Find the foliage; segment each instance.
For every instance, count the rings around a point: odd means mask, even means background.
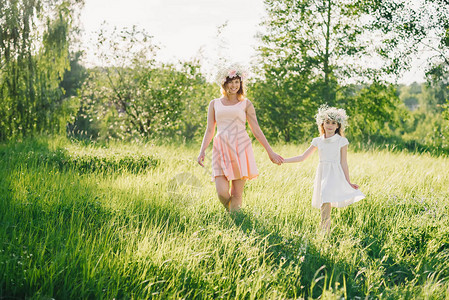
[[[268,137],[274,140],[281,137],[284,141],[300,140],[316,134],[313,118],[319,106],[325,103],[331,106],[337,105],[347,107],[350,112],[356,113],[361,117],[373,117],[371,130],[380,131],[384,128],[385,124],[396,117],[387,115],[393,111],[392,106],[396,101],[394,94],[389,91],[378,97],[374,96],[375,91],[388,90],[378,83],[376,75],[379,71],[369,65],[370,41],[371,37],[367,25],[364,3],[359,1],[321,1],[267,0],[265,3],[268,16],[264,23],[266,33],[260,37],[263,44],[259,49],[262,76],[254,84],[252,93],[263,126],[267,129]],[[348,82],[363,82],[368,78],[373,81],[362,84],[373,90],[370,96],[376,100],[366,107],[365,90],[357,90]],[[360,141],[364,138],[360,133],[352,135]],[[358,118],[354,123],[357,128]],[[374,112],[368,111],[374,107]]]
[[[448,118],[449,95],[447,51],[448,41],[448,9],[441,0],[418,1],[414,5],[405,1],[265,0],[267,15],[263,25],[266,32],[259,37],[263,45],[258,49],[260,66],[256,67],[257,76],[249,83],[248,96],[254,103],[261,128],[270,142],[297,142],[308,141],[318,133],[314,120],[318,107],[325,103],[347,109],[349,117],[348,137],[360,148],[374,144],[441,154],[448,153]],[[128,140],[201,141],[206,125],[207,107],[210,100],[219,96],[219,87],[207,81],[201,70],[202,60],[196,59],[189,61],[163,64],[155,61],[159,49],[152,36],[137,27],[100,31],[92,49],[85,50],[97,58],[99,66],[87,69],[82,64],[82,51],[71,51],[79,1],[35,1],[29,2],[0,0],[0,66],[0,140],[14,139],[44,131],[67,132],[73,138],[101,140]],[[399,74],[408,67],[414,53],[422,53],[422,49],[432,50],[433,55],[427,66],[427,85],[395,86],[382,82],[382,72]],[[387,67],[382,70],[369,62],[376,57],[376,49]],[[383,38],[380,44],[374,44],[373,34],[380,34]],[[430,38],[437,40],[438,44],[428,44]],[[219,34],[227,26],[226,22],[219,30]],[[223,55],[216,62],[226,60]]]
[[[415,82],[410,85],[399,85],[396,87],[398,96],[399,96],[401,102],[406,106],[408,110],[413,111],[423,107],[425,100],[423,97],[425,92],[425,87]]]
[[[300,140],[311,133],[315,129],[314,120],[314,116],[316,105],[311,99],[314,90],[308,91],[299,88],[300,83],[297,77],[286,75],[284,71],[277,68],[272,68],[269,74],[266,74],[266,80],[256,79],[249,87],[249,95],[256,109],[257,117],[260,125],[266,137],[272,141],[282,140],[287,142]]]
[[[87,69],[81,64],[81,60],[82,52],[78,50],[78,52],[70,54],[70,67],[65,72],[62,81],[60,82],[60,86],[64,91],[65,98],[76,97],[87,77]]]
[[[427,111],[436,112],[441,112],[444,110],[444,106],[449,100],[449,64],[442,64],[437,65],[433,66],[427,73],[427,83],[429,90],[430,95],[429,100],[427,104]]]
[[[63,92],[59,85],[65,70],[69,68],[69,45],[72,26],[71,22],[75,7],[78,5],[77,1],[10,1],[2,0],[0,7],[0,69],[0,140],[29,135],[44,131],[60,131],[65,130],[65,125],[73,103],[65,103]]]
[[[80,98],[81,106],[76,119],[70,128],[73,134],[92,138],[111,139],[150,138],[148,137],[192,139],[197,135],[205,122],[205,112],[208,102],[212,97],[213,85],[208,83],[200,72],[198,62],[188,62],[176,64],[155,64],[154,57],[157,47],[152,43],[151,38],[147,33],[134,27],[130,30],[124,29],[120,31],[115,30],[111,33],[101,32],[99,36],[98,49],[99,57],[104,60],[105,67],[89,69],[89,78],[80,90]],[[199,116],[193,116],[196,112]]]
[[[314,86],[321,101],[327,103],[332,106],[335,102],[336,88],[336,83],[366,73],[368,68],[360,62],[359,58],[365,56],[369,43],[361,38],[364,27],[363,19],[364,15],[358,1],[334,1],[330,0],[314,1],[305,0],[301,1],[291,0],[266,0],[265,5],[268,16],[263,24],[266,30],[265,34],[260,37],[263,44],[259,49],[264,75],[270,72],[270,67],[283,69],[287,76],[298,77],[304,76]]]
[[[371,85],[362,87],[358,90],[353,87],[347,87],[342,93],[341,97],[342,101],[342,105],[347,111],[350,118],[350,125],[346,131],[349,136],[358,141],[364,141],[368,142],[371,138],[382,137],[386,138],[388,135],[388,127],[397,128],[400,118],[404,116],[406,112],[404,108],[399,108],[399,100],[396,94],[396,90],[394,86],[390,84],[384,84],[380,82],[375,82]]]
[[[447,117],[447,106],[446,102],[447,92],[447,80],[444,75],[432,72],[432,76],[429,75],[427,83],[419,84],[415,83],[409,86],[398,86],[398,96],[406,106],[409,99],[414,99],[418,104],[412,107],[408,107],[409,111],[399,119],[399,123],[391,133],[396,136],[399,143],[404,143],[422,149],[419,151],[428,151],[434,153],[449,153],[449,121]]]
[[[373,17],[373,21],[371,25],[372,30],[378,30],[381,34],[378,36],[383,36],[384,41],[378,49],[378,53],[386,59],[385,69],[389,72],[395,74],[399,74],[404,70],[408,69],[414,57],[418,54],[426,53],[428,63],[427,68],[430,69],[441,64],[449,65],[449,6],[446,0],[420,0],[416,1],[396,0],[387,0],[385,1],[367,1],[365,7],[367,13]]]
[[[385,42],[378,52],[390,62],[385,66],[390,73],[398,74],[409,68],[414,57],[425,55],[427,62],[426,66],[427,74],[427,87],[419,105],[419,110],[431,114],[425,118],[441,121],[431,122],[432,126],[427,134],[432,142],[426,138],[427,144],[431,143],[438,147],[447,148],[447,132],[448,124],[441,119],[440,113],[446,114],[447,108],[445,104],[449,98],[447,75],[449,66],[449,6],[446,0],[395,1],[397,0],[369,2],[366,7],[368,13],[374,17],[372,27],[380,31],[385,38]],[[416,99],[408,98],[415,103]],[[429,123],[421,125],[427,127]],[[415,139],[420,140],[421,136]]]
[[[449,149],[449,121],[444,118],[444,114],[438,113],[428,113],[417,111],[410,113],[409,117],[401,122],[401,126],[397,127],[401,130],[398,134],[404,142],[411,142],[413,141],[427,147],[431,152],[448,153]]]

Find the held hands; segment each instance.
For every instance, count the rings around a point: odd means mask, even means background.
[[[274,152],[270,152],[269,155],[270,160],[274,163],[280,165],[284,162],[284,158]],[[198,164],[204,167],[205,152],[200,152],[200,153],[197,159]]]
[[[197,159],[198,163],[203,167],[204,167],[204,165],[205,153],[203,150],[202,153],[201,151]]]
[[[271,161],[276,164],[280,165],[284,162],[284,158],[283,157],[279,155],[274,152],[269,152],[268,154]]]

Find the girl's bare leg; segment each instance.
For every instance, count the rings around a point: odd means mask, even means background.
[[[323,230],[327,233],[331,232],[330,231],[331,219],[331,203],[323,203],[321,207],[321,226]]]
[[[219,176],[215,177],[215,182],[217,194],[220,201],[229,212],[229,206],[231,198],[231,196],[229,192],[229,181],[227,180],[225,176]]]
[[[246,182],[246,180],[240,179],[236,180],[232,180],[231,189],[230,208],[230,212],[237,211],[240,209],[242,205],[242,201],[244,186]]]

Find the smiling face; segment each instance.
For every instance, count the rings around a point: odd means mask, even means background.
[[[326,136],[330,136],[334,135],[336,131],[340,126],[336,121],[328,119],[326,119],[323,123],[324,133],[325,131]]]
[[[231,77],[233,78],[227,77],[225,82],[221,85],[222,89],[222,93],[224,97],[236,96],[239,101],[243,100],[245,96],[245,84],[244,82],[239,75],[235,75],[237,76]]]
[[[230,95],[234,95],[238,93],[238,92],[241,88],[241,82],[240,78],[234,78],[225,83],[225,88],[226,92]]]

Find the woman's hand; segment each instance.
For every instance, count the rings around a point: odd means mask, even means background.
[[[284,162],[284,158],[283,157],[279,155],[274,152],[269,152],[268,154],[271,161],[276,164],[280,165]]]
[[[197,159],[198,163],[203,167],[204,167],[204,165],[205,153],[203,150],[202,153],[201,151]]]
[[[357,189],[359,189],[359,186],[357,184],[349,183],[350,184],[352,188]]]

